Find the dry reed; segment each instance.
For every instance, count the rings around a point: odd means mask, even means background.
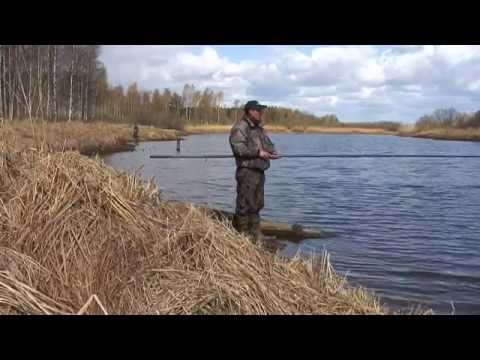
[[[421,131],[416,131],[413,129],[409,129],[409,131],[403,131],[398,134],[402,136],[424,138],[438,140],[468,141],[480,141],[480,129],[475,128],[465,129],[461,129],[447,128],[443,129],[436,129]]]
[[[380,314],[384,312],[374,296],[360,288],[352,288],[332,271],[327,254],[306,262],[300,258],[285,259],[251,243],[231,228],[231,224],[210,218],[205,211],[190,205],[165,202],[152,182],[143,182],[137,176],[118,172],[104,165],[101,160],[88,158],[75,151],[51,152],[55,146],[44,140],[45,146],[30,148],[23,143],[22,151],[18,151],[20,144],[12,144],[2,136],[0,166],[0,313],[31,314]]]
[[[133,129],[131,125],[125,124],[114,124],[102,122],[83,123],[79,121],[63,122],[28,121],[4,121],[0,128],[0,136],[2,140],[13,151],[21,151],[32,149],[54,151],[61,151],[76,150],[85,155],[91,155],[97,153],[106,153],[131,149]],[[139,141],[155,141],[174,140],[182,134],[178,131],[144,126],[140,126]]]

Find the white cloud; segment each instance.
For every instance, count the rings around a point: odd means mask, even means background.
[[[185,83],[192,83],[198,88],[210,88],[224,91],[226,103],[231,103],[236,99],[243,101],[252,98],[271,104],[296,107],[319,115],[335,112],[341,120],[349,121],[362,120],[390,120],[413,121],[425,113],[440,107],[456,107],[462,111],[478,110],[480,97],[480,46],[408,46],[318,46],[308,53],[291,46],[273,47],[272,51],[260,58],[248,58],[234,60],[227,54],[220,55],[215,47],[207,46],[105,46],[102,59],[106,65],[110,80],[115,84],[120,83],[125,86],[135,81],[144,89],[169,88],[180,92]]]
[[[335,107],[336,104],[338,100],[338,97],[336,96],[330,96],[329,99],[329,103],[331,107]]]

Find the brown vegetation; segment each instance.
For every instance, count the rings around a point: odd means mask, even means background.
[[[271,125],[267,124],[264,129],[272,133],[319,133],[342,134],[361,134],[384,135],[395,135],[396,132],[378,128],[362,128],[334,126],[297,126],[289,128],[290,127],[275,125]],[[214,125],[192,126],[185,126],[185,132],[189,134],[199,134],[222,133],[229,133],[232,125]]]
[[[153,184],[143,184],[137,177],[118,173],[104,166],[100,161],[86,158],[75,152],[49,153],[38,151],[27,151],[5,159],[1,165],[0,206],[0,299],[4,312],[36,314],[84,313],[133,314],[291,314],[295,313],[356,314],[377,314],[382,312],[374,298],[360,289],[348,289],[345,282],[332,273],[327,257],[315,264],[283,259],[251,244],[228,225],[212,219],[195,207],[163,202]],[[90,299],[90,306],[83,308]]]
[[[101,160],[88,158],[75,151],[50,151],[61,146],[62,141],[53,137],[41,139],[39,129],[31,139],[27,129],[20,136],[14,132],[20,128],[11,124],[3,126],[0,137],[0,313],[31,314],[311,314],[380,314],[384,311],[373,296],[361,289],[350,288],[345,281],[333,273],[326,255],[315,260],[285,259],[254,245],[231,228],[231,224],[213,219],[205,211],[189,205],[168,203],[163,200],[153,183],[144,183],[137,176],[120,173],[104,165]],[[69,143],[73,149],[76,143]]]
[[[78,121],[66,122],[59,122],[3,121],[0,127],[0,139],[16,152],[28,149],[41,149],[53,151],[66,150],[76,150],[85,155],[91,155],[97,153],[107,153],[132,149],[133,133],[132,126],[125,124],[113,124],[101,122],[91,123],[86,123]],[[152,127],[140,126],[139,135],[139,141],[156,141],[175,140],[181,133],[175,130],[169,130]]]
[[[428,130],[420,131],[416,131],[400,132],[399,135],[404,136],[422,138],[441,140],[468,141],[480,141],[480,129],[476,128],[466,129],[444,128],[439,128],[437,129]]]
[[[460,112],[453,108],[447,109],[437,109],[432,114],[423,116],[416,121],[414,128],[407,131],[401,131],[399,135],[442,140],[473,141],[480,141],[480,111],[470,113]]]

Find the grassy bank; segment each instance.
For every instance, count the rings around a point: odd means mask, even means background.
[[[436,129],[424,131],[407,131],[398,133],[401,136],[412,137],[432,139],[439,140],[445,140],[468,141],[480,141],[480,129],[455,129],[451,128],[449,129]]]
[[[352,288],[333,272],[327,255],[308,262],[298,259],[288,260],[255,246],[225,223],[212,219],[202,210],[189,205],[165,202],[153,183],[145,183],[135,176],[121,173],[103,164],[101,160],[88,158],[75,151],[52,151],[62,148],[60,139],[49,137],[40,140],[38,133],[31,138],[27,128],[20,136],[17,125],[9,125],[0,132],[1,148],[0,173],[0,313],[41,314],[341,314],[380,314],[385,311],[371,294],[360,288]],[[78,150],[83,146],[61,137]],[[17,140],[24,139],[20,144],[10,141],[12,136]],[[102,148],[101,138],[97,137],[97,147]],[[70,133],[71,129],[62,129],[59,133]]]
[[[271,125],[267,124],[265,127],[268,132],[275,133],[312,133],[347,134],[361,134],[384,135],[395,135],[396,132],[383,129],[374,128],[338,127],[297,127],[289,128],[285,126]],[[185,131],[189,134],[199,134],[222,133],[229,133],[232,125],[203,125],[201,126],[186,126]]]
[[[36,122],[24,121],[4,121],[0,127],[0,139],[14,151],[20,151],[28,149],[42,149],[51,151],[68,150],[75,150],[85,155],[91,155],[97,153],[108,153],[133,149],[132,138],[133,129],[130,125],[99,122],[93,123],[86,123],[73,121],[69,123],[63,122],[54,123],[40,121]],[[173,140],[180,135],[179,131],[140,126],[139,141],[158,141]]]
[[[103,165],[100,161],[84,157],[76,152],[52,153],[31,151],[21,153],[3,162],[0,171],[2,181],[0,188],[2,205],[0,212],[2,235],[0,241],[0,299],[4,313],[43,314],[47,313],[170,314],[291,314],[295,313],[376,314],[382,312],[374,298],[361,289],[349,289],[344,281],[333,273],[326,258],[315,263],[285,260],[251,244],[226,224],[215,221],[197,208],[186,205],[165,203],[152,183],[144,185],[138,178],[121,174]]]
[[[440,140],[475,141],[480,141],[480,129],[437,129],[425,131],[415,131],[413,127],[405,126],[398,131],[391,131],[379,128],[366,128],[349,126],[345,127],[340,126],[336,127],[297,127],[289,128],[284,126],[270,125],[266,125],[266,130],[272,133],[309,133],[313,134],[317,133],[328,134],[351,134],[386,135],[396,135],[406,137],[413,137]],[[229,133],[232,125],[204,125],[202,126],[186,126],[185,131],[189,134],[201,134],[224,133]]]

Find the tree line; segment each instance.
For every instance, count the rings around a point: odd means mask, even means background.
[[[464,112],[460,112],[453,108],[446,109],[438,109],[428,115],[425,115],[418,119],[415,124],[415,129],[418,131],[430,130],[440,128],[455,128],[459,129],[480,128],[480,110],[472,113]]]
[[[103,66],[98,60],[100,47],[89,45],[65,45],[61,46],[43,45],[0,45],[0,117],[12,119],[21,118],[55,120],[83,120],[87,121],[95,117],[97,101],[97,80],[99,73],[103,70]]]
[[[138,124],[180,129],[186,124],[200,125],[215,124],[231,124],[241,115],[243,104],[237,99],[232,106],[224,106],[224,92],[210,89],[197,90],[193,84],[186,84],[180,94],[169,89],[148,91],[141,90],[135,82],[125,89],[121,86],[111,86],[108,81],[107,70],[99,59],[101,47],[94,45],[0,45],[0,119],[22,119],[56,121],[103,121]],[[300,126],[335,126],[341,124],[335,115],[328,115],[320,117],[298,110],[281,107],[270,107],[265,114],[266,121],[271,124],[291,127]]]
[[[232,106],[224,106],[224,93],[220,91],[216,92],[211,89],[197,90],[194,85],[186,84],[181,94],[169,89],[148,91],[140,90],[136,83],[129,86],[126,90],[121,86],[109,88],[105,82],[100,89],[101,104],[97,116],[99,120],[104,120],[116,122],[126,122],[180,129],[186,124],[195,125],[222,125],[231,124],[242,115],[244,103],[236,99]],[[282,107],[269,107],[265,114],[265,119],[269,124],[293,127],[298,126],[325,125],[336,125],[340,122],[335,115],[329,115],[318,117],[299,110]]]

